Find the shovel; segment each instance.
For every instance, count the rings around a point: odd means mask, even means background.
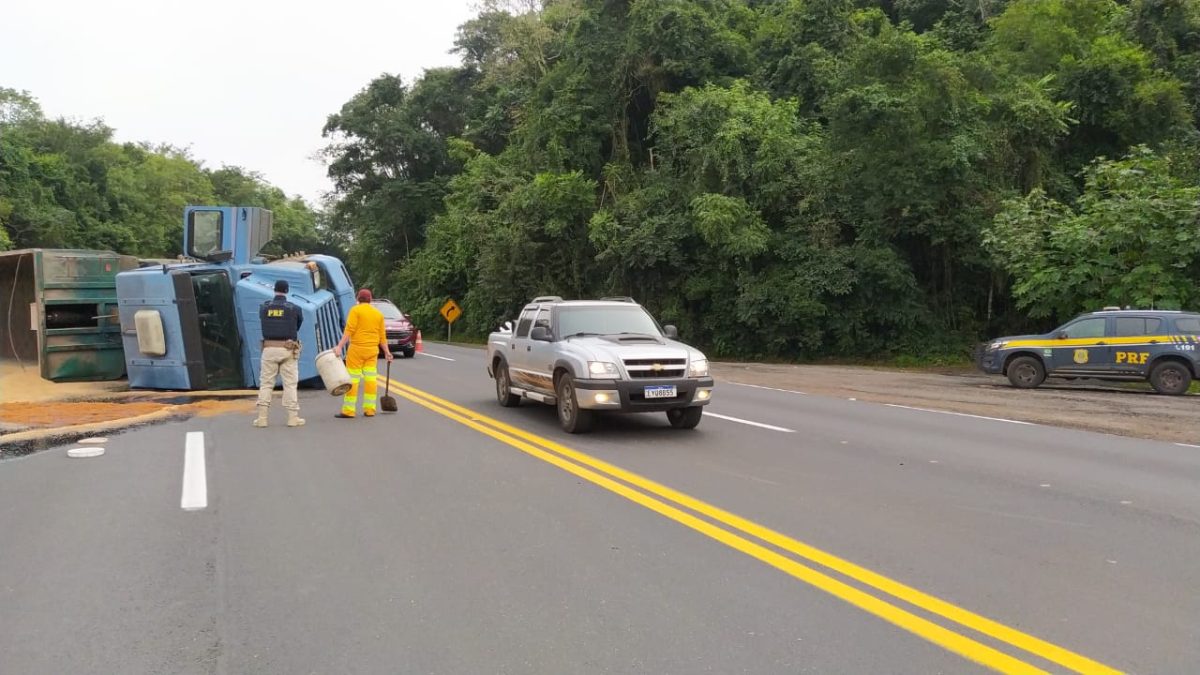
[[[391,361],[388,361],[386,366],[385,383],[385,394],[380,400],[381,409],[385,412],[396,412],[398,408],[396,399],[390,395],[390,369]]]

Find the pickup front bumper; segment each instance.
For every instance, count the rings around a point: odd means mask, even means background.
[[[584,379],[575,381],[576,397],[579,407],[583,409],[606,410],[625,412],[662,412],[673,409],[707,405],[711,400],[714,382],[711,377],[701,378],[679,378],[659,379],[655,378],[624,380],[606,380]],[[646,387],[675,386],[677,395],[672,398],[646,398]]]

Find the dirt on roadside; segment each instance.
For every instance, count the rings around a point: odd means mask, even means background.
[[[948,369],[939,372],[836,366],[800,365],[732,364],[713,364],[713,374],[717,380],[800,391],[807,393],[1010,419],[1140,438],[1200,445],[1200,396],[1161,396],[1145,388],[1086,380],[1068,382],[1051,380],[1036,390],[1016,390],[1005,379],[967,370]]]
[[[170,411],[174,414],[185,415],[213,416],[226,413],[241,413],[250,414],[254,409],[253,401],[232,399],[226,400],[201,400],[179,403],[162,396],[142,401],[78,401],[20,402],[0,403],[0,424],[27,429],[51,429],[108,422],[135,418],[162,411]]]

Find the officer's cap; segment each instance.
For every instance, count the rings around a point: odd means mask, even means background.
[[[275,292],[285,294],[289,291],[289,285],[286,280],[280,279],[275,282],[274,289]]]

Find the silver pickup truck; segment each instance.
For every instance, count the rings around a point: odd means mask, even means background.
[[[495,381],[496,396],[501,406],[517,406],[522,398],[556,406],[562,428],[571,434],[590,431],[599,411],[630,412],[665,412],[673,428],[692,429],[700,423],[704,406],[710,402],[714,383],[704,354],[675,340],[677,332],[673,326],[662,328],[648,312],[630,298],[616,298],[593,301],[567,301],[557,296],[537,298],[524,308],[515,326],[510,323],[489,336],[488,373]]]

